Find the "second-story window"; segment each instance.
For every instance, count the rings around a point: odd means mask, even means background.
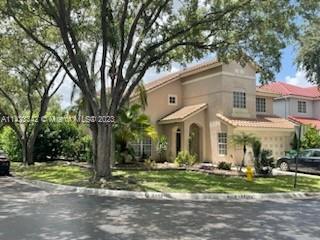
[[[233,107],[236,108],[246,108],[246,93],[242,91],[234,91],[233,94]]]
[[[168,95],[168,104],[171,105],[177,105],[177,96],[175,95]]]
[[[306,106],[306,102],[304,101],[298,101],[298,112],[301,113],[306,113],[307,111]]]
[[[266,112],[266,99],[264,98],[258,98],[260,97],[256,98],[256,112],[258,112],[262,113]]]

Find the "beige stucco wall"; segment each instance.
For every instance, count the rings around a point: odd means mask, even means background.
[[[155,90],[151,90],[148,94],[148,105],[145,110],[145,114],[147,114],[150,118],[152,122],[152,123],[156,124],[158,120],[174,112],[183,106],[182,97],[182,92],[181,83],[180,81],[176,81]],[[177,105],[169,105],[168,102],[168,96],[171,95],[176,95],[177,97]]]
[[[266,112],[256,112],[257,115],[272,115],[274,114],[273,107],[273,97],[261,95],[257,94],[256,98],[257,97],[266,99]]]
[[[228,154],[225,156],[220,156],[218,152],[218,132],[226,132],[229,137],[236,133],[238,130],[220,121],[215,114],[220,113],[229,116],[252,118],[256,118],[256,92],[255,69],[252,65],[248,64],[244,68],[236,63],[231,63],[197,74],[193,75],[166,85],[148,93],[148,106],[145,113],[149,115],[152,121],[156,126],[160,134],[166,135],[168,139],[168,143],[167,160],[174,160],[176,153],[176,142],[175,135],[178,128],[181,130],[182,144],[182,150],[188,150],[188,141],[190,125],[193,123],[200,127],[201,131],[200,137],[201,161],[208,161],[216,163],[223,161],[235,163],[240,163],[242,158],[242,148],[237,150],[228,142]],[[290,149],[289,140],[288,140],[292,133],[288,132],[273,130],[253,130],[248,129],[245,131],[252,132],[262,140],[263,146],[265,148],[273,150],[276,157],[281,156],[285,150]],[[184,122],[161,125],[157,122],[162,118],[174,112],[184,106],[198,104],[207,102],[207,109],[186,119]],[[246,92],[246,109],[233,109],[233,91],[241,90]],[[272,96],[260,96],[266,98],[266,114],[273,114]],[[172,94],[178,96],[178,103],[175,107],[168,104],[168,95]],[[156,159],[158,157],[154,146],[152,157]],[[280,143],[280,139],[283,139],[283,143]]]
[[[285,152],[291,149],[290,144],[293,138],[294,133],[294,129],[290,130],[278,129],[265,129],[261,128],[257,129],[251,128],[252,129],[246,128],[237,128],[233,130],[233,134],[238,134],[241,132],[250,133],[257,137],[261,141],[262,145],[262,149],[272,150],[273,156],[276,160],[284,156]],[[243,151],[242,146],[234,146],[230,143],[230,154],[233,154],[235,163],[240,163],[242,159],[243,155]],[[247,164],[250,164],[250,160],[253,155],[252,149],[249,145],[246,158]]]

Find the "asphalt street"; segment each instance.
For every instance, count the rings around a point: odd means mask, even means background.
[[[0,240],[82,240],[91,239],[95,240],[134,239],[140,240],[147,239],[188,239],[192,240],[205,239],[289,239],[320,239],[320,199],[301,200],[247,201],[230,201],[198,202],[139,200],[102,197],[72,193],[45,191],[25,184],[17,183],[11,178],[0,178]]]

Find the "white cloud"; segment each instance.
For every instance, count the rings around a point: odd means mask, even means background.
[[[307,74],[303,71],[300,70],[296,72],[294,76],[287,76],[285,77],[285,81],[286,83],[295,85],[303,87],[308,87],[313,85],[311,83],[307,81],[306,75]]]

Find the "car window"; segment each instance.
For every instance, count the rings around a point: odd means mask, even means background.
[[[312,152],[309,150],[305,151],[304,151],[300,153],[300,156],[303,157],[310,157]]]
[[[320,151],[314,151],[312,156],[315,157],[320,157]]]

